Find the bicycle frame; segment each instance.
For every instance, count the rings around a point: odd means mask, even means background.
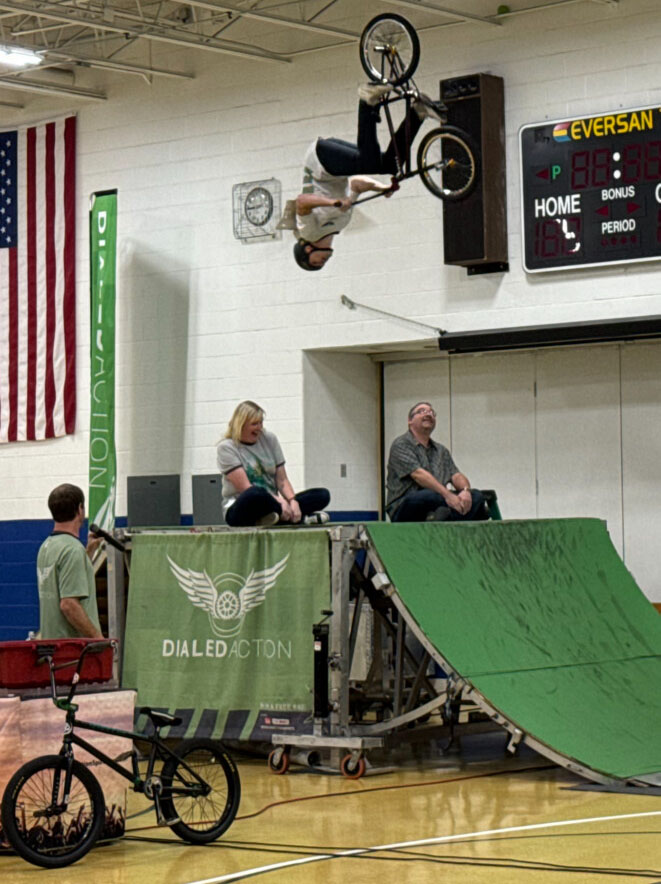
[[[208,788],[203,779],[182,759],[162,741],[159,735],[157,725],[155,734],[151,736],[77,719],[76,714],[78,706],[72,702],[76,690],[84,656],[86,652],[95,647],[107,646],[109,642],[98,642],[86,646],[78,660],[71,687],[66,698],[58,697],[54,674],[56,670],[74,665],[74,662],[54,665],[53,658],[48,655],[41,658],[49,663],[52,699],[56,706],[66,712],[65,727],[62,746],[59,753],[67,762],[67,769],[65,777],[65,796],[69,796],[72,774],[72,763],[74,758],[73,745],[77,745],[132,783],[134,791],[146,794],[146,785],[153,775],[156,761],[174,757],[197,782],[202,793]],[[148,767],[144,778],[140,775],[136,751],[131,752],[132,768],[131,772],[105,753],[74,732],[76,727],[132,740],[139,739],[150,744]],[[53,805],[55,805],[59,787],[59,777],[55,777],[53,788]],[[188,793],[197,791],[196,786],[192,784],[181,791]],[[158,801],[148,795],[155,802],[158,814],[159,810]]]
[[[412,168],[411,157],[412,144],[413,140],[410,134],[410,112],[417,90],[412,77],[401,86],[393,88],[394,95],[383,98],[379,103],[379,109],[383,111],[386,119],[390,140],[394,148],[397,171],[392,178],[393,183],[399,184],[399,182],[415,177],[420,171],[416,168]],[[395,138],[395,127],[389,106],[400,101],[405,101],[405,152],[400,152]],[[384,195],[388,191],[373,193],[367,196],[362,196],[355,200],[353,205],[355,205],[369,201]]]

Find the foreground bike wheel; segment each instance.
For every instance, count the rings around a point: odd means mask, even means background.
[[[233,760],[221,743],[210,739],[193,739],[182,741],[176,748],[178,758],[169,758],[163,766],[161,774],[163,786],[161,804],[164,815],[169,819],[177,817],[179,821],[170,825],[171,830],[184,840],[194,843],[207,843],[215,840],[226,831],[234,819],[238,810],[241,790],[239,775]],[[201,794],[199,781],[187,768],[191,769],[208,787],[208,795]]]
[[[25,764],[13,775],[6,787],[2,801],[2,827],[7,840],[22,858],[36,865],[48,868],[64,867],[79,860],[91,849],[101,832],[105,816],[105,804],[102,790],[95,776],[80,762],[73,760],[71,785],[67,804],[63,805],[67,762],[60,755],[39,757]],[[57,793],[53,794],[55,781],[58,780]]]
[[[460,129],[450,126],[429,131],[422,140],[419,146],[417,160],[419,174],[426,188],[439,198],[448,201],[456,201],[466,198],[474,189],[478,179],[479,170],[476,151],[468,135]]]
[[[413,26],[404,18],[396,14],[381,14],[372,19],[365,27],[362,33],[360,43],[360,58],[363,69],[371,80],[380,83],[387,83],[396,86],[411,78],[419,63],[420,53],[419,39]]]

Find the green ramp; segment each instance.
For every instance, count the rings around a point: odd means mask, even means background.
[[[372,545],[393,587],[398,608],[439,663],[468,682],[478,703],[513,734],[521,730],[524,741],[555,761],[597,782],[661,786],[661,617],[640,590],[616,552],[602,520],[573,519],[459,523],[366,524]]]

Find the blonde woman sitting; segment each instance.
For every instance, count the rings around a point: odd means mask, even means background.
[[[324,488],[313,488],[296,494],[286,473],[284,456],[277,437],[263,427],[265,412],[259,405],[249,400],[241,403],[235,409],[224,437],[217,446],[217,463],[222,476],[223,507],[227,524],[234,527],[275,525],[278,521],[290,523],[319,523],[328,521],[328,514],[321,512],[330,502],[330,492]]]

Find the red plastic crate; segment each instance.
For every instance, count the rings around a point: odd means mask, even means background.
[[[13,689],[44,687],[50,686],[50,671],[47,662],[38,663],[39,656],[50,650],[56,665],[64,662],[77,661],[84,647],[96,640],[85,638],[48,639],[0,642],[0,687]],[[113,647],[109,646],[99,651],[90,651],[85,656],[80,676],[80,683],[106,682],[112,678],[113,660]],[[56,671],[55,676],[56,684],[70,684],[76,667],[73,665]]]

